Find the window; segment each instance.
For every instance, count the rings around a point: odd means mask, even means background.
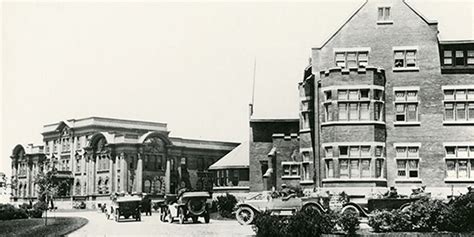
[[[474,50],[454,49],[445,49],[443,52],[443,65],[448,66],[469,66],[474,65]]]
[[[310,127],[310,122],[309,113],[303,113],[303,119],[302,124],[303,122],[302,128],[305,129],[309,129]]]
[[[383,147],[381,146],[377,146],[375,149],[375,157],[381,157],[383,156],[382,152],[383,154]]]
[[[395,149],[396,153],[397,175],[399,179],[404,179],[419,178],[419,146],[396,146]]]
[[[474,146],[445,146],[446,154],[446,175],[448,179],[474,179]]]
[[[347,104],[345,103],[339,103],[338,106],[339,121],[344,121],[348,120],[348,115]]]
[[[383,104],[381,103],[374,103],[374,120],[377,121],[383,121],[383,116],[382,118],[383,114],[382,112],[383,110]]]
[[[306,164],[302,164],[302,174],[303,180],[311,180],[310,169],[310,164],[308,163],[304,163]]]
[[[300,168],[300,164],[296,163],[292,163],[294,164],[283,164],[283,176],[299,176],[300,174],[299,175]]]
[[[389,21],[391,19],[390,16],[390,7],[379,7],[378,10],[378,21]]]
[[[334,178],[334,164],[333,160],[326,160],[326,177],[329,178]]]
[[[474,50],[468,50],[467,53],[467,64],[470,65],[474,65]]]
[[[332,121],[331,105],[330,104],[326,104],[324,105],[325,111],[325,121]]]
[[[375,170],[375,177],[377,178],[381,178],[382,176],[383,162],[385,162],[381,159],[377,159],[375,165],[376,165]]]
[[[336,52],[335,57],[335,62],[337,67],[346,68],[351,68],[366,67],[368,64],[368,51],[353,51],[349,52]]]
[[[348,165],[349,160],[345,159],[341,160],[339,160],[339,162],[340,168],[339,166],[340,174],[340,178],[348,178],[349,176],[349,163]]]
[[[327,101],[332,100],[332,92],[330,91],[326,91],[324,92],[325,96],[325,100]]]
[[[452,51],[450,50],[444,50],[444,57],[443,64],[446,65],[452,65],[453,63]]]
[[[81,172],[81,159],[76,159],[76,172]]]
[[[444,92],[444,117],[445,121],[474,121],[474,89],[445,89]]]
[[[339,157],[347,157],[348,155],[348,147],[346,146],[340,146],[339,149]]]
[[[356,179],[361,178],[369,178],[373,176],[371,172],[371,160],[372,156],[370,151],[371,147],[369,146],[360,145],[356,146],[339,146],[339,177],[342,178]],[[332,160],[326,160],[326,171],[328,175],[332,174],[330,170],[331,166],[333,166]]]
[[[366,159],[362,159],[364,160],[361,160],[361,177],[364,178],[370,178],[370,160]]]
[[[418,91],[414,90],[395,90],[395,118],[396,122],[418,122]]]
[[[370,89],[338,89],[337,92],[337,101],[338,99],[337,111],[331,111],[330,110],[330,104],[325,104],[325,121],[331,121],[335,120],[340,121],[368,121],[373,120],[378,121],[382,121],[383,107],[383,103],[374,100],[381,100],[382,98],[383,91],[374,89],[372,94]],[[371,106],[374,106],[374,111],[372,112]],[[374,113],[374,117],[372,118],[372,113]],[[337,117],[335,114],[337,112]]]
[[[326,147],[325,150],[325,157],[328,158],[332,158],[333,156],[333,148],[331,147]]]
[[[360,120],[369,120],[370,118],[369,107],[369,103],[361,103],[360,106]]]
[[[456,50],[455,53],[455,64],[458,65],[464,65],[464,51],[460,50]]]
[[[417,66],[416,57],[416,50],[395,50],[394,53],[394,67],[397,68],[414,68]]]

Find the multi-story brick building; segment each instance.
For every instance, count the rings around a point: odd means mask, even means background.
[[[466,191],[466,186],[474,183],[474,41],[443,41],[438,38],[437,22],[428,20],[403,0],[370,0],[364,2],[333,35],[319,47],[312,49],[312,61],[305,71],[303,80],[298,86],[300,93],[300,121],[251,120],[250,173],[250,191],[269,190],[284,183],[305,188],[312,187],[319,190],[337,192],[344,191],[355,197],[362,197],[371,193],[383,192],[390,186],[396,186],[401,193],[409,194],[411,186],[426,185],[428,192],[435,196],[455,195]]]
[[[428,20],[403,0],[370,0],[363,3],[335,33],[319,47],[312,49],[312,63],[299,87],[301,96],[301,120],[300,139],[305,138],[305,145],[311,145],[317,172],[315,187],[332,190],[344,190],[352,195],[366,194],[388,186],[395,186],[406,193],[411,185],[426,185],[428,190],[435,195],[448,195],[452,193],[465,192],[465,187],[474,182],[474,41],[443,41],[438,38],[437,22]]]
[[[52,124],[45,125],[42,133],[44,145],[16,145],[12,153],[12,177],[14,181],[12,187],[15,200],[23,200],[37,197],[34,180],[37,173],[52,169],[56,170],[56,178],[63,181],[60,196],[66,196],[65,200],[84,200],[92,202],[106,200],[111,193],[131,192],[156,194],[173,193],[182,185],[194,188],[203,185],[201,177],[208,177],[207,168],[238,145],[235,143],[186,139],[170,137],[166,124],[162,123],[93,117],[81,119],[73,119]]]

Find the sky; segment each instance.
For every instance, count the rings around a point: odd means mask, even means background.
[[[1,5],[1,49],[0,172],[10,173],[10,152],[16,144],[41,143],[42,126],[68,119],[96,116],[160,122],[167,123],[172,136],[179,137],[240,142],[248,139],[248,105],[252,97],[252,80],[255,74],[255,117],[298,118],[298,98],[297,83],[301,81],[312,47],[317,47],[337,29],[364,0],[358,0],[296,2],[229,2],[183,2],[179,3],[150,1],[130,2],[96,1],[31,1],[3,1]],[[411,0],[407,1],[429,19],[439,20],[440,39],[474,39],[474,1]]]

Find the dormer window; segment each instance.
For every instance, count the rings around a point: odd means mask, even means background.
[[[392,24],[393,22],[391,19],[391,8],[387,6],[383,6],[385,7],[378,7],[378,13],[377,24]]]

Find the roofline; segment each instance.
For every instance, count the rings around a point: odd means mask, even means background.
[[[368,0],[365,0],[365,2],[351,14],[345,22],[328,38],[327,38],[321,46],[311,48],[314,50],[318,50],[323,48],[328,42],[334,38],[349,21],[367,4]],[[406,0],[401,1],[417,15],[424,21],[429,25],[437,25],[438,23],[437,21],[433,20],[429,20],[413,7],[406,2]]]
[[[80,121],[92,119],[115,120],[114,121],[134,122],[150,123],[151,124],[163,125],[165,126],[168,124],[159,122],[148,121],[133,119],[120,119],[108,117],[90,116],[92,117],[87,117],[78,119],[74,119],[62,120],[58,122],[44,125],[42,126],[45,127],[55,125],[59,125],[60,123],[65,122]]]
[[[228,145],[232,146],[233,145],[237,145],[241,144],[240,142],[226,141],[209,140],[203,139],[186,138],[178,137],[169,137],[169,138],[173,143],[173,140],[179,141],[178,140],[185,142],[201,142],[211,144],[213,143],[223,145]]]
[[[408,6],[411,10],[421,18],[429,25],[436,25],[439,23],[435,20],[430,20],[428,19],[417,10],[408,3],[407,4],[406,0],[403,0],[403,3]]]
[[[299,122],[299,118],[262,118],[258,119],[258,118],[256,119],[250,119],[250,121],[251,123],[256,122]]]
[[[469,44],[474,43],[474,40],[441,40],[440,39],[439,44]]]
[[[314,47],[313,49],[320,49],[324,47],[329,41],[337,35],[340,31],[355,15],[367,4],[368,0],[365,0],[365,2],[361,4],[361,6],[356,9],[346,20],[331,36],[326,39],[322,45],[318,47]]]

